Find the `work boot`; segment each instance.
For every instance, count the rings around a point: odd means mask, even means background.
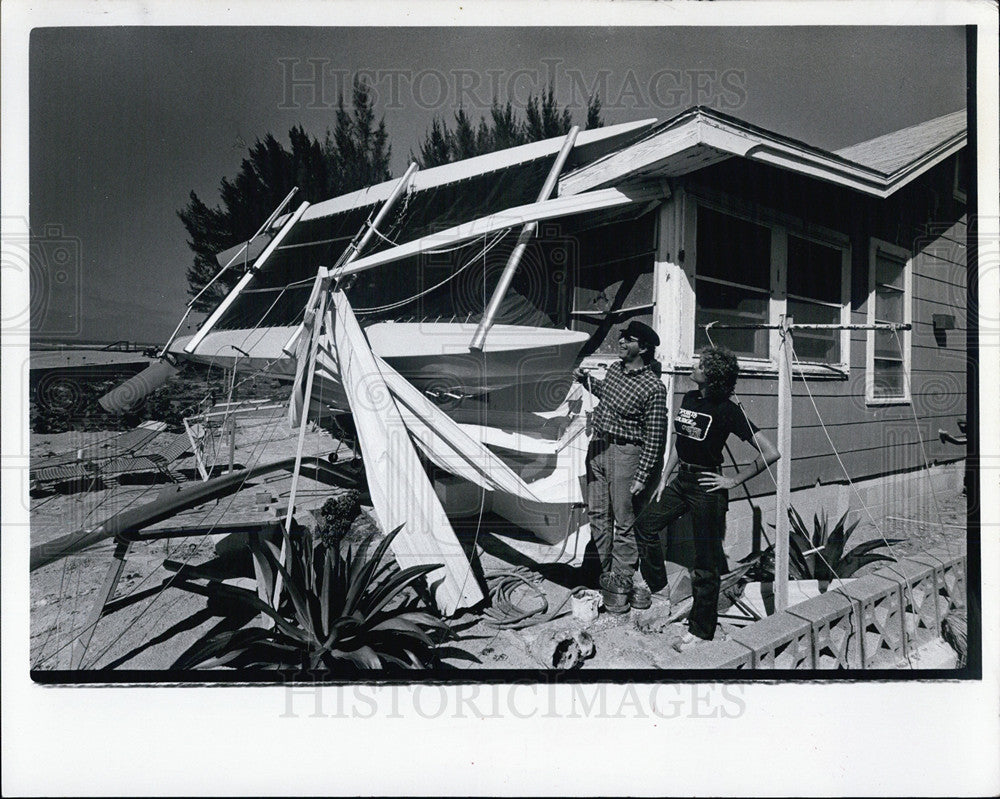
[[[614,614],[622,614],[630,611],[629,595],[631,588],[631,581],[622,575],[612,572],[606,572],[600,575],[599,582],[605,610]]]
[[[631,608],[637,610],[644,610],[650,608],[652,604],[652,592],[644,580],[638,575],[633,582],[632,588],[628,595],[628,601]]]

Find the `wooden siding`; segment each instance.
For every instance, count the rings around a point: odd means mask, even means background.
[[[953,157],[883,201],[778,170],[734,159],[689,176],[697,192],[732,206],[758,208],[794,232],[794,226],[817,225],[849,236],[852,260],[851,315],[853,323],[868,322],[869,248],[872,237],[906,249],[912,255],[912,333],[910,337],[912,403],[868,404],[865,395],[867,332],[851,332],[850,375],[839,377],[810,377],[808,385],[821,418],[852,481],[924,466],[924,452],[931,463],[957,460],[965,456],[964,448],[939,441],[938,428],[958,435],[957,420],[966,414],[966,369],[967,286],[965,206],[952,197]],[[846,482],[843,468],[835,456],[801,378],[793,380],[792,489],[832,482]],[[775,376],[744,376],[736,391],[752,420],[776,441],[777,383]],[[774,493],[773,481],[766,472],[747,484],[752,494]],[[750,462],[754,450],[738,440],[730,445],[739,464]],[[933,314],[954,316],[954,330],[934,331]],[[693,384],[685,376],[676,378],[675,406]]]

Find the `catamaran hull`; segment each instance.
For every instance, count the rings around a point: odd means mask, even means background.
[[[496,324],[490,331],[483,353],[471,351],[468,346],[477,325],[464,323],[384,323],[373,324],[364,330],[373,351],[419,389],[446,401],[501,391],[520,411],[550,410],[561,403],[569,386],[571,370],[588,335],[580,331]],[[176,339],[170,352],[189,360],[218,368],[247,373],[263,371],[278,379],[293,381],[297,362],[282,349],[296,328],[272,327],[253,330],[218,330],[210,332],[191,354],[183,351],[190,338]],[[329,380],[318,374],[312,391],[313,400],[331,408],[347,410],[346,397],[332,373]]]

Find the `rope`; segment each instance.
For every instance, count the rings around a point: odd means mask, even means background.
[[[143,617],[153,606],[157,600],[174,581],[176,574],[165,582],[160,591],[146,607],[90,662],[94,663],[101,657],[131,629],[135,627]],[[90,628],[96,626],[100,619],[90,625],[85,625],[77,630],[73,630],[68,641],[44,658],[39,658],[36,667],[47,661],[64,650]],[[251,464],[255,464],[273,439],[279,425],[274,425],[266,440],[261,440],[251,451]],[[285,356],[280,356],[269,361],[261,368],[252,371],[248,376],[238,383],[234,383],[231,391],[235,388],[265,372],[277,361]],[[134,586],[130,592],[120,598],[126,598],[137,592],[152,576],[151,572]],[[257,329],[262,321],[274,306],[273,302],[266,312],[244,338],[241,343],[245,343]],[[243,488],[248,478],[244,477],[239,489],[231,495],[226,506],[227,511],[231,508],[237,496]],[[149,486],[129,501],[121,510],[130,506],[148,493],[155,486]],[[185,536],[167,557],[171,557],[187,544],[191,536]],[[92,514],[111,497],[110,493],[87,515],[88,520]],[[183,409],[182,413],[196,407],[203,400],[199,400]],[[194,553],[189,551],[182,562],[185,566]],[[215,521],[206,534],[210,535],[219,522]],[[209,365],[209,375],[214,365],[214,359]],[[164,611],[172,607],[173,602]],[[219,519],[224,517],[224,512]]]
[[[126,633],[137,625],[178,577],[179,571],[165,581],[160,590],[140,613],[122,629],[120,633],[97,654],[91,661],[92,665],[107,653]],[[230,510],[238,495],[243,489],[252,470],[248,469],[238,489],[230,495],[224,511],[219,515],[219,519],[210,526],[205,536],[211,535],[213,531]],[[271,442],[280,425],[275,423],[266,440],[259,441],[260,447],[255,446],[251,451],[250,461],[251,467],[256,464],[266,448]],[[132,595],[142,587],[152,576],[152,572],[142,579],[129,593],[125,594],[122,598],[126,598]],[[177,546],[168,554],[168,559],[186,545],[191,536],[185,536]],[[183,567],[194,556],[194,550],[189,550],[181,562]],[[158,620],[171,607],[173,603],[164,609],[154,622]]]
[[[754,445],[757,449],[759,453],[762,451],[758,438],[758,431],[750,420],[748,415],[735,389],[731,397],[740,410],[752,433],[754,438]],[[765,459],[764,463],[765,469],[776,489],[777,489],[777,479],[770,466]],[[716,347],[709,330],[716,322],[705,325],[705,332],[711,347]],[[779,509],[776,508],[776,514]]]
[[[354,309],[357,314],[370,314],[393,310],[404,306],[432,292],[453,280],[466,269],[474,264],[479,257],[472,259],[435,285],[402,300],[384,305]],[[484,274],[484,308],[485,306],[485,255],[499,243],[508,231],[502,231],[496,235],[491,243],[487,246],[484,239],[484,248],[482,253]]]
[[[481,495],[476,527],[471,550],[473,554],[478,554],[478,539],[480,535],[485,504],[486,488],[481,485]],[[501,239],[502,235],[495,237],[492,243],[487,247],[485,234],[483,240],[482,260],[483,270],[482,274],[483,280],[482,285],[483,307],[486,308],[486,253]],[[482,383],[482,393],[485,394],[487,390],[486,365],[486,353],[484,348],[482,354],[483,360]],[[472,569],[470,560],[470,566],[466,573],[459,591],[459,596],[463,595]],[[484,426],[488,425],[488,402],[483,402]],[[466,266],[471,265],[472,258]]]
[[[536,585],[541,582],[541,575],[530,571],[524,566],[510,571],[495,572],[486,576],[492,606],[485,611],[485,623],[498,628],[498,633],[505,629],[520,629],[550,622],[564,615],[563,610],[574,594],[585,587],[579,586],[572,588],[558,605],[550,613],[548,596]],[[529,596],[535,597],[538,601],[534,606],[526,607],[515,602],[514,595],[519,589],[526,590]]]
[[[823,420],[808,383],[805,373],[794,349],[794,345],[790,342],[793,358],[799,369],[808,396],[833,453],[841,467],[848,482],[868,516],[877,533],[894,558],[898,559],[895,553],[852,480]],[[820,549],[816,549],[815,553],[834,577],[839,585],[837,589],[846,596],[844,591],[845,585],[842,579],[833,568]],[[910,596],[911,607],[916,607],[909,579],[904,575],[900,574],[903,578]],[[749,424],[749,418],[734,391],[734,399]],[[711,346],[715,346],[709,331],[711,324],[705,326],[707,336]],[[765,463],[768,473],[777,486],[775,478],[769,466]],[[914,668],[908,654],[907,661],[910,668]],[[754,434],[756,442],[756,431]],[[780,512],[781,508],[775,511]]]
[[[794,362],[798,367],[806,391],[822,429],[839,464],[848,482],[869,518],[873,526],[894,559],[898,563],[898,558],[893,548],[881,529],[851,478],[821,416],[820,412],[808,384],[802,365],[792,344],[792,354]],[[911,582],[906,575],[893,569],[894,573],[903,578],[910,598],[911,607],[916,608]],[[831,572],[836,574],[818,548],[815,552]],[[906,658],[909,668],[914,669],[908,652]],[[838,576],[842,592],[844,585]],[[892,569],[891,565],[887,567]]]

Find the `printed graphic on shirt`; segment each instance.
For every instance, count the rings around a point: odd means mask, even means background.
[[[675,429],[678,434],[697,441],[704,441],[712,424],[713,419],[711,415],[682,408],[678,410],[675,420]]]

